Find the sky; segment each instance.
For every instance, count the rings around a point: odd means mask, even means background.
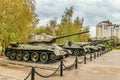
[[[57,18],[57,22],[59,23],[61,18],[61,15],[64,13],[65,9],[71,7],[69,6],[74,6],[74,8],[73,19],[78,16],[79,16],[80,19],[84,18],[84,26],[90,26],[90,35],[91,37],[95,37],[96,35],[96,24],[104,20],[109,20],[116,24],[119,24],[120,22],[120,0],[35,0],[36,2],[35,7],[36,5],[36,12],[38,16],[38,17],[40,20],[38,25],[46,25],[49,21],[50,20],[54,18]]]

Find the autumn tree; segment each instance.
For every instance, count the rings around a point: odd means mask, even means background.
[[[55,36],[56,35],[55,30],[57,25],[57,21],[56,23],[57,19],[55,18],[51,20],[50,19],[49,25],[50,23],[49,27],[51,31],[53,36]]]
[[[52,33],[49,27],[48,26],[48,25],[44,26],[41,26],[37,28],[34,30],[34,34],[38,34],[45,33],[51,35],[53,35],[50,33]]]
[[[75,20],[72,20],[72,18],[74,10],[73,6],[69,8],[66,8],[66,9],[63,14],[62,16],[61,23],[59,25],[58,29],[56,31],[56,35],[58,36],[63,35],[70,34],[78,32],[80,32],[88,30],[88,28],[83,27],[83,23],[84,19],[81,19],[80,21],[79,17],[76,17]],[[81,34],[79,35],[73,36],[58,40],[57,42],[59,43],[63,43],[68,40],[81,41],[87,41],[89,37],[89,34]],[[86,37],[83,37],[84,36]]]
[[[56,31],[57,25],[57,19],[55,18],[53,19],[51,19],[48,24],[44,26],[40,26],[34,30],[34,33],[37,34],[45,33],[49,35],[55,36],[56,34],[55,29]]]
[[[37,14],[36,16],[34,9],[35,11],[35,5],[34,7],[35,1],[33,0],[0,0],[0,40],[7,44],[11,41],[24,42],[27,40],[27,36],[31,33],[33,29],[36,25],[37,21],[38,23]]]
[[[37,31],[37,33],[41,33],[43,32],[49,34],[49,35],[58,36],[70,34],[78,32],[86,31],[90,29],[87,27],[83,27],[83,23],[84,21],[83,17],[81,20],[79,17],[77,17],[73,20],[72,18],[74,10],[73,6],[69,7],[71,8],[66,8],[66,9],[63,14],[61,20],[61,21],[58,25],[55,19],[49,20],[51,21],[47,24],[49,25],[43,26],[41,26],[35,30],[35,34]],[[69,37],[64,38],[57,40],[57,43],[63,43],[68,40],[81,41],[88,41],[89,37],[89,35],[87,32],[86,34],[82,34]]]

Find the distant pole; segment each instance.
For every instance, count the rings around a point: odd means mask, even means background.
[[[86,51],[84,54],[84,64],[86,64]]]
[[[97,50],[97,57],[99,57],[99,52]]]
[[[96,52],[94,52],[94,59],[96,59]]]
[[[77,55],[76,54],[75,61],[75,69],[77,69],[78,61]]]
[[[92,53],[90,51],[90,61],[92,61]]]
[[[100,57],[101,55],[101,49],[100,51]]]
[[[32,67],[31,78],[31,80],[35,80],[35,71],[34,67]]]
[[[61,59],[60,64],[60,76],[63,76],[63,61]]]

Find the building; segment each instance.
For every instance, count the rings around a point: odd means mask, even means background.
[[[114,41],[119,41],[120,43],[120,25],[116,24],[114,24],[108,20],[109,21],[103,21],[97,24],[96,29],[96,38],[99,39],[104,38],[108,39],[113,38],[116,40]]]

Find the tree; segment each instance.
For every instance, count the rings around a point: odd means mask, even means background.
[[[51,20],[50,19],[49,25],[50,23],[49,27],[51,31],[53,36],[55,36],[56,35],[55,30],[57,25],[57,21],[56,23],[57,19],[55,18]]]
[[[61,20],[62,21],[58,24],[56,23],[56,19],[54,19],[50,20],[49,24],[46,26],[40,26],[40,28],[36,29],[35,32],[39,33],[43,33],[42,32],[49,34],[50,35],[56,36],[54,35],[58,36],[70,34],[78,32],[86,31],[90,29],[87,27],[83,27],[83,23],[84,19],[82,18],[83,19],[79,19],[79,17],[76,17],[75,20],[72,20],[72,18],[74,10],[73,6],[69,7],[71,8],[66,8],[66,9],[63,14]],[[81,41],[88,41],[89,37],[89,36],[88,32],[87,34],[78,35],[65,38],[64,38],[57,40],[57,43],[63,43],[68,40]]]
[[[27,36],[30,34],[37,23],[38,22],[37,15],[36,16],[34,9],[35,11],[34,3],[35,5],[35,1],[33,0],[3,0],[5,1],[1,0],[0,1],[0,40],[4,42],[6,43],[4,44],[9,44],[10,41],[25,42],[27,40]]]
[[[45,33],[51,35],[52,35],[52,33],[49,27],[47,26],[40,26],[40,27],[35,29],[34,32],[34,34],[38,34]]]
[[[78,32],[81,32],[87,30],[89,29],[85,27],[83,27],[83,24],[82,26],[84,20],[82,19],[81,21],[78,16],[77,18],[76,16],[75,20],[72,20],[72,18],[74,10],[73,6],[69,8],[66,8],[66,9],[63,14],[62,16],[61,23],[59,25],[57,30],[56,31],[56,35],[59,36],[63,35],[70,34]],[[63,43],[68,40],[81,41],[88,41],[89,35],[87,34],[81,34],[83,35],[79,34],[81,35],[71,36],[73,37],[69,37],[62,39],[56,41],[59,43]],[[86,37],[83,37],[84,36]]]
[[[66,8],[66,11],[65,9],[63,16],[62,14],[61,24],[64,25],[67,23],[70,23],[72,21],[73,11],[74,9],[72,5],[70,8]]]
[[[55,31],[57,26],[57,19],[56,18],[52,19],[48,22],[50,23],[45,26],[40,26],[40,27],[35,29],[34,33],[37,34],[44,33],[54,36],[56,35]]]

